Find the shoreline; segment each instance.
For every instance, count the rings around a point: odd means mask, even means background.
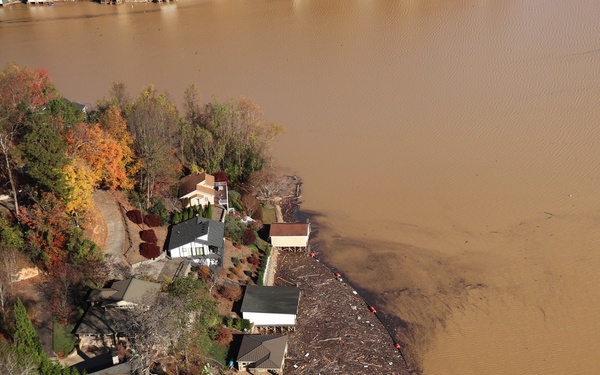
[[[301,296],[298,310],[296,330],[288,334],[290,348],[285,366],[285,373],[292,374],[318,373],[323,375],[339,373],[372,374],[375,367],[378,373],[403,375],[418,374],[419,370],[410,367],[403,352],[403,344],[398,342],[388,327],[387,319],[363,297],[364,291],[360,292],[330,265],[318,258],[318,254],[309,249],[320,245],[318,240],[309,238],[309,247],[305,251],[293,252],[272,248],[264,279],[264,285],[288,286],[293,285],[301,288]],[[297,184],[296,195],[281,202],[283,206],[282,222],[296,222],[304,215],[300,212],[301,180]]]

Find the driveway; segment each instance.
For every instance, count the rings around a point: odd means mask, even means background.
[[[93,195],[94,201],[105,221],[107,229],[107,236],[105,246],[103,250],[117,263],[129,266],[129,264],[124,257],[124,253],[127,247],[125,229],[121,212],[117,202],[110,192],[102,190],[97,190]]]

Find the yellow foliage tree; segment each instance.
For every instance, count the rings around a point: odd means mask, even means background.
[[[65,178],[67,190],[66,211],[74,215],[85,217],[87,213],[91,210],[93,203],[92,195],[94,190],[95,181],[95,177],[93,172],[84,160],[77,158],[73,158],[71,163],[64,167],[63,171]]]

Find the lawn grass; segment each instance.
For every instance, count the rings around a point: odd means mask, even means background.
[[[67,355],[73,351],[75,347],[76,343],[76,338],[71,332],[75,324],[63,325],[55,321],[53,327],[53,351],[59,355]]]
[[[262,209],[262,215],[263,223],[266,224],[271,224],[276,222],[276,216],[275,209],[272,207],[263,206]]]

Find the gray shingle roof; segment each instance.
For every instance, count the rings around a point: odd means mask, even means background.
[[[300,294],[300,289],[295,287],[261,286],[251,285],[246,287],[244,297],[241,308],[241,312],[256,312],[265,313],[288,314],[296,314],[297,312]]]
[[[96,306],[91,306],[85,313],[75,329],[74,333],[78,335],[109,335],[117,333],[113,328],[113,322],[125,319],[129,311],[111,308],[105,310],[104,308]]]
[[[200,217],[196,217],[172,226],[168,246],[168,250],[171,250],[194,241],[199,237],[208,234],[208,240],[206,241],[209,246],[214,246],[220,248],[224,247],[224,223]]]
[[[288,337],[285,335],[244,335],[242,341],[238,355],[237,362],[250,362],[254,363],[251,367],[268,370],[267,369],[278,370],[283,367],[285,352],[286,352]]]
[[[133,303],[142,303],[148,294],[155,294],[161,289],[161,284],[142,280],[131,277],[127,279],[113,282],[110,288],[96,289],[92,290],[88,301],[93,302],[99,302],[103,305],[115,303],[122,301]]]

